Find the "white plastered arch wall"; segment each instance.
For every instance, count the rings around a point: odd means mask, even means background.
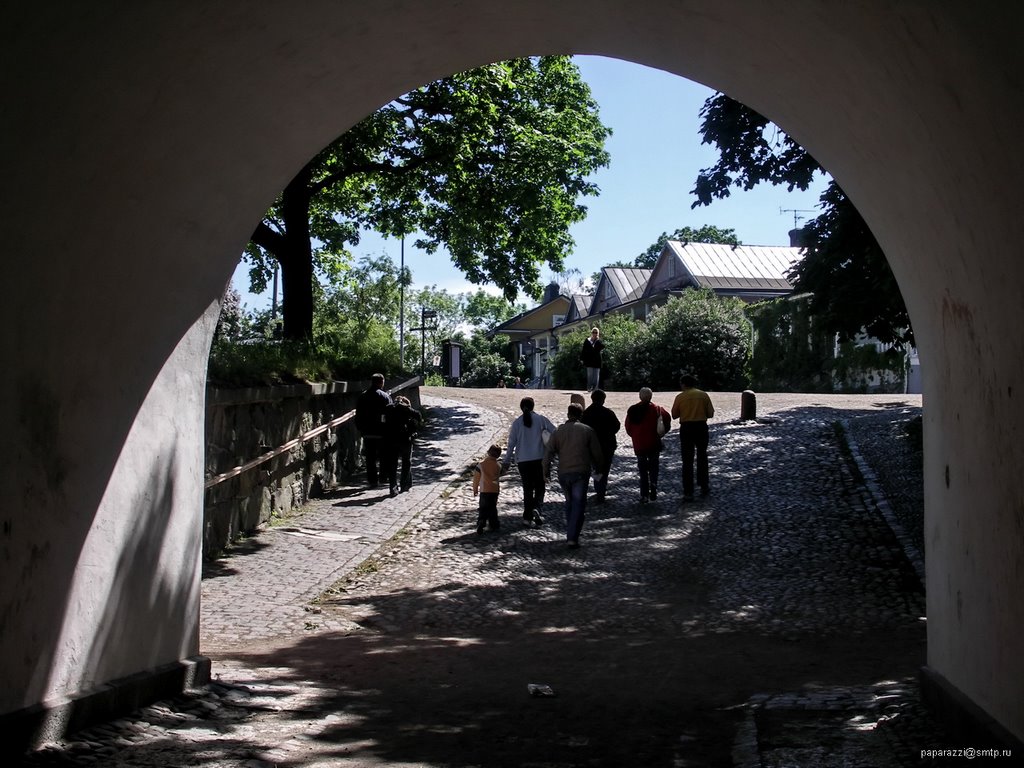
[[[0,513],[0,715],[196,655],[197,645],[205,360],[218,297],[255,222],[273,196],[319,147],[391,97],[440,75],[501,58],[536,53],[597,53],[657,66],[726,91],[778,121],[830,168],[856,202],[890,257],[918,332],[925,368],[929,666],[1019,739],[1024,737],[1024,662],[1017,650],[1024,628],[1024,408],[1024,352],[1021,331],[1024,161],[1015,144],[1022,117],[1021,10],[968,11],[963,3],[724,0],[507,0],[502,3],[311,0],[307,2],[14,4],[0,33],[6,285],[2,327],[7,374],[1,378],[4,507]]]

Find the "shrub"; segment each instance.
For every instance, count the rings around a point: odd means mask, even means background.
[[[719,391],[737,391],[746,388],[748,380],[747,368],[751,346],[751,326],[744,313],[744,304],[740,299],[719,297],[709,290],[684,290],[682,297],[674,297],[653,312],[649,321],[649,358],[651,362],[650,387],[657,389],[672,389],[677,387],[681,373],[688,372],[696,376],[703,388]]]

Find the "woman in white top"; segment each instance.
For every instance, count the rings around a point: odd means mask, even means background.
[[[545,485],[542,462],[544,456],[546,439],[556,430],[554,424],[543,415],[534,412],[535,401],[528,396],[521,400],[520,406],[523,413],[513,423],[510,429],[504,463],[506,469],[514,458],[518,465],[524,496],[524,520],[539,527],[543,521],[539,512],[545,495]]]

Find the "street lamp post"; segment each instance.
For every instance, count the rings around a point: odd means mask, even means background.
[[[425,351],[425,333],[427,329],[427,320],[432,320],[436,318],[437,314],[436,310],[422,309],[421,314],[421,375],[425,378],[426,374]]]
[[[400,326],[399,330],[400,360],[400,368],[404,370],[405,361],[404,340],[405,333],[404,322],[405,277],[404,254],[404,234],[401,241],[399,282],[400,280]]]

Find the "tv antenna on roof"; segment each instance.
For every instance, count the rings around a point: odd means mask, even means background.
[[[814,210],[800,209],[784,209],[780,207],[780,215],[784,213],[793,213],[794,223],[794,229],[798,229],[800,220],[807,218],[806,216],[802,216],[799,214],[807,214],[814,213]]]

